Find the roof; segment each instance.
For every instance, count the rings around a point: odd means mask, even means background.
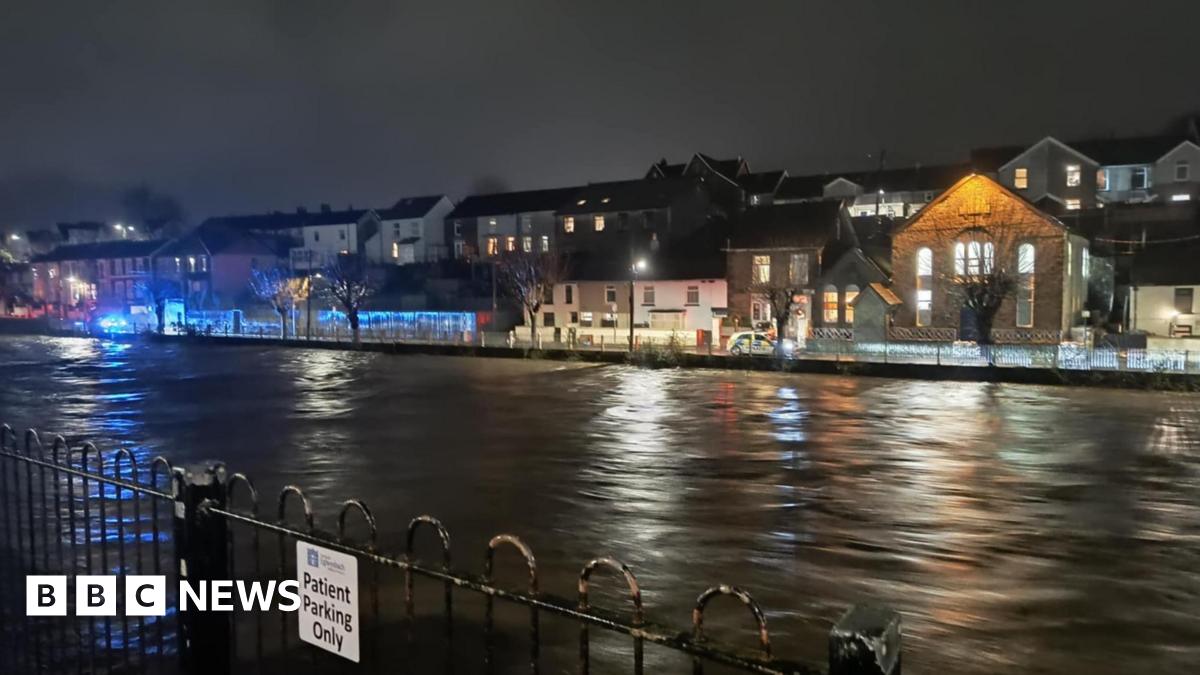
[[[644,242],[636,247],[641,253],[636,254],[638,259],[644,259],[647,263],[646,270],[639,273],[639,279],[644,280],[724,279],[726,271],[726,255],[723,247],[727,238],[729,227],[725,221],[715,220],[709,222],[683,239],[666,244],[654,251]],[[568,276],[573,281],[627,281],[630,276],[628,254],[613,255],[611,251],[588,250],[572,254],[568,264]]]
[[[445,196],[440,194],[405,198],[398,201],[390,208],[374,210],[381,220],[390,220],[420,218],[429,213]]]
[[[1133,256],[1130,272],[1131,283],[1135,285],[1200,285],[1200,267],[1195,264],[1196,259],[1200,259],[1200,235],[1193,235],[1198,238],[1148,245]]]
[[[787,174],[785,170],[742,174],[737,180],[738,184],[749,194],[773,194],[778,188],[781,182]]]
[[[866,258],[890,276],[891,268],[891,255],[892,247],[891,232],[898,226],[898,222],[891,218],[883,216],[862,216],[851,218],[851,225],[854,229],[861,250]]]
[[[203,253],[210,255],[233,254],[248,254],[285,256],[289,245],[286,238],[254,231],[224,222],[219,219],[209,219],[186,234],[169,242],[157,252],[157,256],[173,256]]]
[[[90,260],[149,256],[165,244],[164,240],[115,240],[103,242],[62,245],[47,253],[34,256],[30,262],[47,262],[75,260]]]
[[[938,165],[918,165],[880,170],[839,172],[785,177],[776,193],[776,201],[791,201],[818,200],[824,198],[824,188],[831,183],[840,179],[860,185],[867,194],[881,189],[887,192],[932,191],[944,190],[972,171],[970,163]]]
[[[736,183],[737,178],[748,170],[745,160],[740,157],[730,159],[720,160],[707,155],[703,153],[696,153],[692,160],[699,160],[715,172],[731,181]]]
[[[300,209],[293,212],[275,212],[259,214],[216,216],[204,220],[202,225],[219,226],[240,230],[273,231],[295,229],[311,226],[350,224],[359,222],[372,209],[356,209],[352,208],[336,210],[323,208],[315,211]]]
[[[890,288],[879,282],[873,282],[868,284],[867,288],[854,299],[850,304],[856,306],[859,301],[863,298],[867,290],[874,292],[884,303],[890,307],[895,307],[903,304],[903,302]]]
[[[567,215],[599,212],[630,211],[665,208],[672,204],[681,196],[699,189],[698,179],[687,177],[649,179],[591,184],[577,190],[570,195],[568,201],[558,208],[558,213]]]
[[[579,191],[580,187],[569,187],[538,190],[499,193],[483,195],[472,195],[465,198],[448,214],[446,218],[465,218],[547,211],[554,211],[568,203],[573,195]]]
[[[68,232],[72,230],[89,230],[98,232],[105,228],[103,223],[96,221],[81,221],[72,223],[62,222],[57,223],[56,226],[62,238],[68,238]]]
[[[1066,142],[1067,145],[1104,165],[1146,164],[1152,163],[1187,139],[1182,136],[1170,135],[1172,136],[1152,136],[1123,138],[1089,139]]]
[[[826,173],[818,175],[790,176],[783,178],[775,195],[775,201],[819,200],[823,198],[823,187],[835,178]]]
[[[733,249],[797,248],[823,248],[833,241],[854,242],[854,233],[848,226],[843,229],[841,219],[844,210],[841,202],[828,200],[766,206],[746,211],[732,229],[728,248]]]
[[[1015,159],[1026,152],[1048,142],[1065,147],[1101,165],[1151,164],[1188,139],[1185,135],[1156,135],[1155,136],[1094,138],[1062,141],[1052,136],[1047,136],[1032,144],[1024,146],[1003,146],[971,150],[971,166],[977,171],[994,172],[1010,164]]]
[[[1060,228],[1066,229],[1066,225],[1056,217],[1047,213],[1024,196],[1006,187],[987,175],[978,173],[972,173],[962,178],[952,186],[942,192],[913,216],[892,231],[891,235],[894,236],[922,219],[938,205],[952,195],[962,186],[973,180],[985,181],[1008,197],[1028,206],[1031,211],[1046,222]]]
[[[1124,254],[1153,248],[1159,245],[1186,244],[1193,239],[1200,237],[1200,202],[1119,204],[1103,208],[1064,212],[1059,219],[1091,240],[1093,252],[1103,255],[1113,253]]]
[[[673,164],[669,164],[665,158],[664,158],[653,164],[652,164],[645,177],[648,178],[664,178],[679,177],[683,175],[687,165],[686,163]]]

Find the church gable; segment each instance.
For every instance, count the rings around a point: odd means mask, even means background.
[[[1018,225],[1026,232],[1042,231],[1046,234],[1060,234],[1064,227],[1054,219],[988,177],[974,174],[963,179],[943,193],[924,208],[897,234],[914,234],[925,231],[957,231],[969,228],[989,228]]]

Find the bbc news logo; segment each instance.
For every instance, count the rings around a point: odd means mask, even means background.
[[[160,575],[80,575],[74,577],[74,615],[79,616],[117,616],[120,609],[127,616],[166,616],[167,578]],[[288,612],[297,611],[300,607],[299,582],[295,580],[275,581],[259,581],[227,580],[199,581],[179,580],[177,597],[180,611],[267,611],[273,609]],[[26,579],[26,612],[28,616],[66,616],[71,605],[68,587],[68,577],[64,575],[28,575]],[[119,609],[118,581],[123,580],[125,605]]]

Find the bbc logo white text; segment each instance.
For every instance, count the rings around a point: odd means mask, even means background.
[[[167,579],[161,575],[79,575],[74,577],[74,614],[78,616],[117,616],[120,609],[127,616],[164,616],[167,612]],[[300,605],[297,580],[254,582],[227,580],[200,581],[180,580],[177,595],[180,611],[233,611],[239,608],[246,611],[278,609],[282,611],[296,611]],[[28,575],[26,579],[26,612],[28,616],[66,616],[71,605],[66,575]],[[124,584],[124,607],[119,609],[118,583]]]

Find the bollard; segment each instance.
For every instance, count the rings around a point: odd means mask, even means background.
[[[177,473],[173,482],[175,503],[174,519],[175,551],[179,579],[191,582],[194,587],[200,582],[229,578],[226,523],[224,518],[206,513],[200,506],[206,502],[225,507],[225,489],[217,474],[209,468],[193,467]],[[203,612],[190,608],[179,612],[179,650],[182,672],[199,675],[225,675],[230,673],[230,642],[231,636],[230,613],[209,611]]]
[[[885,607],[865,605],[857,605],[848,610],[831,630],[829,640],[829,675],[901,675],[901,619],[899,613]]]

